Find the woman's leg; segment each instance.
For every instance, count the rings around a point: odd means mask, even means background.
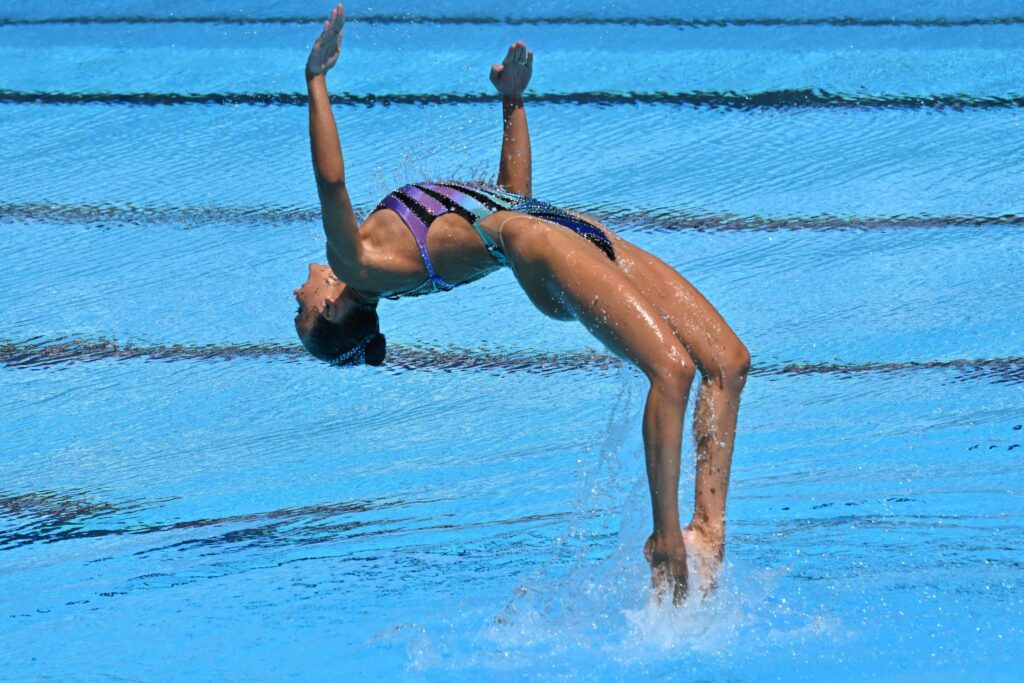
[[[651,382],[643,417],[643,434],[654,525],[654,530],[645,547],[656,590],[661,594],[670,589],[676,603],[686,594],[686,553],[680,526],[678,507],[678,487],[681,438],[687,398],[695,372],[693,361],[660,311],[638,289],[623,272],[594,247],[563,228],[530,218],[516,218],[505,222],[500,238],[518,281],[531,300],[545,314],[558,319],[576,319],[614,353],[641,369]]]
[[[691,354],[701,372],[701,381],[695,410],[694,431],[697,447],[694,515],[689,528],[691,544],[697,544],[712,562],[708,569],[713,572],[722,558],[724,551],[725,511],[740,397],[750,365],[750,357],[746,348],[715,308],[679,273],[656,257],[621,239],[614,240],[621,267],[638,290],[658,307],[677,336]]]

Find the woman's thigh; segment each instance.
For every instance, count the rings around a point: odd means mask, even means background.
[[[703,374],[717,375],[726,372],[744,371],[750,360],[747,349],[719,312],[695,287],[673,268],[646,251],[622,239],[616,239],[615,246],[621,269],[635,286],[660,309],[678,337],[694,357]]]
[[[659,309],[679,339],[693,356],[704,374],[714,374],[726,367],[731,369],[744,368],[749,362],[749,355],[746,348],[719,312],[698,290],[677,271],[657,257],[616,235],[592,215],[579,214],[607,232],[613,243],[619,267],[639,291]]]
[[[554,318],[579,320],[592,334],[615,354],[636,365],[647,374],[685,374],[694,372],[693,362],[657,306],[646,297],[626,274],[590,243],[565,228],[525,216],[509,221],[503,229],[502,244],[517,279],[527,295],[542,312]]]

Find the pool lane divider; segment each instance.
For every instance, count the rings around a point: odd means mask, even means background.
[[[412,25],[543,26],[548,25],[701,28],[760,27],[851,27],[877,28],[894,27],[931,28],[949,28],[1024,25],[1024,15],[1011,15],[980,17],[864,17],[847,16],[793,17],[725,17],[719,18],[650,16],[644,17],[606,17],[579,15],[545,16],[423,15],[424,14],[352,14],[345,19],[349,23],[363,23],[375,25]],[[147,16],[141,15],[125,16],[7,17],[0,17],[0,27],[9,26],[120,24],[134,25],[157,24],[288,25],[320,24],[325,18],[321,15],[251,16],[240,14],[199,16]]]
[[[634,92],[591,91],[562,93],[535,93],[530,95],[530,105],[630,106],[635,105],[663,105],[739,111],[826,109],[889,109],[953,111],[1003,109],[1018,109],[1024,107],[1024,95],[974,95],[959,93],[922,95],[852,93],[839,93],[821,89],[797,88],[744,93],[732,91]],[[307,106],[308,96],[300,92],[212,93],[141,92],[50,92],[0,89],[0,104],[148,106]],[[336,93],[331,95],[332,104],[349,107],[456,105],[495,103],[498,99],[491,93]]]
[[[60,339],[0,340],[0,367],[8,369],[41,369],[86,362],[139,360],[156,362],[266,360],[278,362],[318,363],[298,344],[213,344],[201,345],[179,344],[135,344],[106,339]],[[384,370],[395,372],[419,370],[550,374],[581,371],[588,372],[613,370],[622,367],[622,362],[613,356],[597,352],[570,352],[554,353],[525,351],[491,352],[453,347],[444,348],[395,344],[390,347]],[[923,370],[953,370],[958,381],[981,380],[999,384],[1024,384],[1024,356],[1003,358],[853,363],[816,363],[785,361],[771,363],[754,360],[751,375],[767,377],[818,375],[831,375],[843,378],[864,374],[893,374]]]
[[[677,231],[722,232],[741,231],[762,232],[804,230],[868,230],[1005,227],[1024,227],[1024,215],[1013,214],[987,215],[968,214],[954,215],[841,216],[828,214],[801,216],[756,216],[669,209],[627,209],[597,206],[586,208],[619,232],[673,232]],[[138,206],[127,204],[64,204],[45,202],[0,202],[0,224],[46,223],[102,228],[166,225],[189,229],[226,224],[240,224],[250,226],[281,225],[304,223],[320,225],[320,210],[314,207],[304,208],[268,206],[243,207],[219,206],[202,207]],[[356,207],[357,214],[365,217],[372,210],[373,204]]]

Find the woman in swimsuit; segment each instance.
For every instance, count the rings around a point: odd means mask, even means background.
[[[590,215],[566,211],[532,198],[530,141],[522,95],[532,75],[533,55],[522,42],[511,45],[502,64],[492,66],[490,78],[502,98],[504,130],[497,185],[452,182],[410,184],[388,195],[360,227],[349,197],[342,154],[324,77],[340,56],[344,13],[340,4],[332,12],[310,54],[306,69],[312,156],[327,241],[327,266],[310,264],[308,280],[294,292],[300,307],[294,323],[303,345],[316,357],[340,365],[363,363],[379,366],[385,358],[385,340],[379,331],[377,310],[380,299],[444,291],[508,265],[531,302],[544,314],[557,320],[578,320],[612,352],[641,370],[650,382],[642,428],[654,529],[644,548],[657,594],[671,593],[677,603],[686,593],[688,547],[711,584],[724,553],[725,507],[739,401],[749,367],[749,352],[713,306],[672,267],[618,236]],[[689,391],[698,369],[701,377],[694,422],[697,445],[695,510],[685,532],[679,523],[678,498],[682,428]]]

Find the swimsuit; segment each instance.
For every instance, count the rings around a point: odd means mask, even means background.
[[[493,258],[502,266],[509,265],[507,257],[480,225],[480,221],[498,211],[513,211],[548,220],[568,228],[593,243],[614,262],[615,256],[611,242],[603,231],[575,215],[540,200],[504,190],[496,186],[477,182],[465,183],[451,182],[421,183],[406,185],[388,194],[374,210],[389,209],[396,212],[413,235],[425,265],[428,278],[423,284],[411,290],[387,298],[451,290],[458,285],[449,283],[439,276],[434,268],[427,249],[427,234],[432,221],[448,213],[456,213],[469,222],[476,231]]]

